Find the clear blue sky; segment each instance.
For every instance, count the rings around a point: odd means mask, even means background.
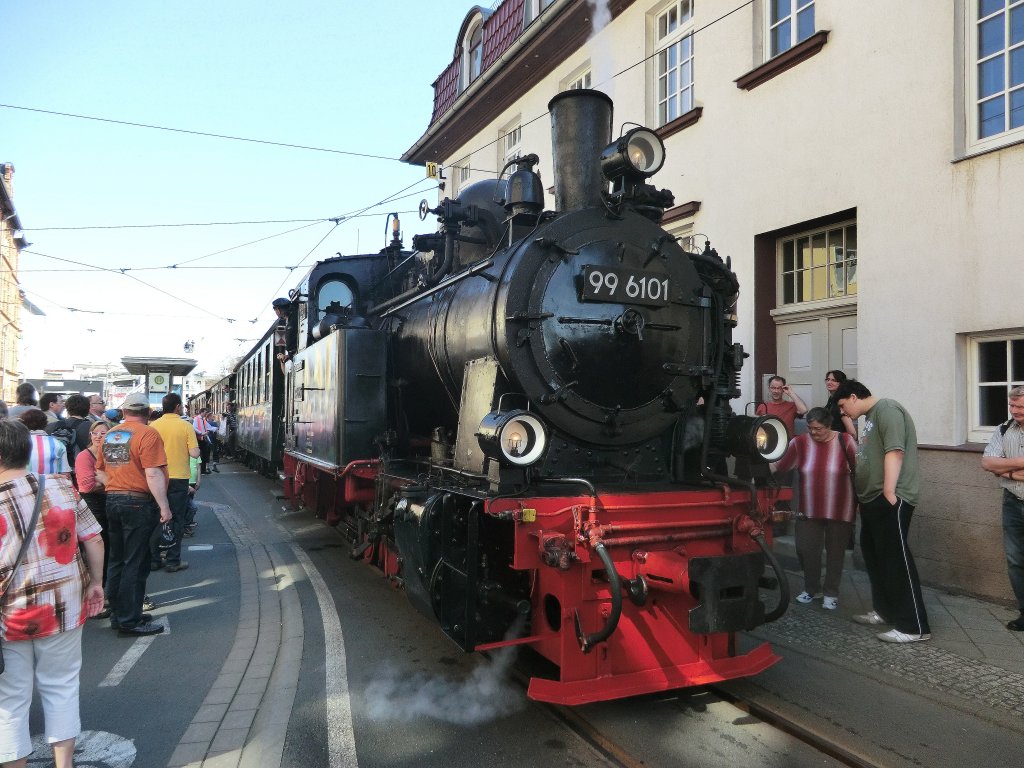
[[[184,356],[183,343],[192,338],[200,368],[213,373],[224,359],[247,348],[270,324],[269,300],[297,284],[309,264],[337,253],[372,252],[385,244],[385,213],[401,210],[407,247],[413,233],[434,228],[413,214],[421,197],[437,198],[422,168],[391,161],[223,140],[0,107],[0,160],[15,164],[15,203],[31,246],[21,259],[21,285],[48,316],[25,321],[21,369],[29,375],[79,362],[111,363],[125,356]],[[459,27],[471,4],[401,0],[385,4],[299,0],[272,4],[234,0],[167,2],[7,2],[4,9],[3,104],[397,158],[424,132],[431,114],[434,79],[450,61]],[[44,228],[328,218],[357,211],[412,185],[410,195],[336,227],[327,222],[194,262],[194,266],[220,269],[159,269],[129,273],[208,312],[171,298],[118,273],[99,271],[36,254],[112,269],[165,267],[300,227],[302,223],[170,228],[53,230]],[[289,274],[285,268],[305,259],[305,266]]]

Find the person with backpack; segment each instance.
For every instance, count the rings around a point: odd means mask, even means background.
[[[47,434],[44,430],[47,424],[46,417],[42,410],[34,408],[22,413],[18,418],[30,430],[31,452],[27,469],[36,476],[45,475],[61,475],[70,479],[71,469],[67,456],[67,450],[64,443],[53,436]]]
[[[89,410],[89,400],[81,394],[75,394],[68,397],[64,403],[68,416],[47,426],[46,432],[61,441],[66,447],[69,461],[73,465],[79,452],[88,448],[91,443],[90,430],[92,422],[88,420]]]

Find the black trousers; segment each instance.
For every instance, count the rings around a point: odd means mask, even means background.
[[[918,572],[907,541],[907,536],[914,508],[899,498],[896,505],[890,505],[882,494],[869,502],[861,502],[861,548],[871,585],[874,610],[899,631],[909,634],[931,633],[922,596]]]
[[[209,440],[201,437],[199,441],[201,468],[201,473],[209,473],[209,467],[211,451],[211,444]]]

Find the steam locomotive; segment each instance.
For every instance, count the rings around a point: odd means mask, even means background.
[[[547,702],[578,704],[755,675],[779,660],[766,643],[742,654],[735,635],[781,616],[789,602],[785,579],[770,550],[770,517],[780,494],[766,467],[787,449],[788,431],[776,417],[733,414],[744,351],[732,340],[739,281],[712,247],[689,253],[659,225],[673,196],[646,183],[664,162],[664,146],[654,132],[638,127],[612,139],[612,101],[598,91],[572,90],[550,101],[556,209],[546,210],[535,154],[514,159],[496,179],[476,183],[432,209],[424,200],[420,216],[437,216],[438,232],[414,237],[412,251],[404,250],[398,233],[381,252],[319,262],[293,292],[288,321],[271,329],[224,383],[199,401],[220,410],[232,400],[237,418],[236,444],[255,468],[280,470],[286,496],[345,531],[355,557],[374,565],[466,652],[523,644],[550,662],[551,674],[530,679],[528,696]]]

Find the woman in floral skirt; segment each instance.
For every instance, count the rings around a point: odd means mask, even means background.
[[[98,614],[103,606],[102,572],[103,550],[99,526],[85,502],[79,498],[67,476],[47,476],[40,516],[34,530],[29,530],[36,502],[37,480],[26,471],[31,447],[28,429],[20,421],[2,420],[0,424],[0,589],[7,589],[0,610],[0,632],[5,670],[0,677],[0,763],[17,768],[25,766],[31,750],[29,715],[34,686],[42,702],[47,740],[52,746],[56,768],[71,768],[76,737],[81,729],[79,710],[79,675],[82,659],[82,626],[87,616]],[[30,542],[17,571],[11,572],[26,536]],[[81,559],[79,544],[83,546],[86,563]]]

